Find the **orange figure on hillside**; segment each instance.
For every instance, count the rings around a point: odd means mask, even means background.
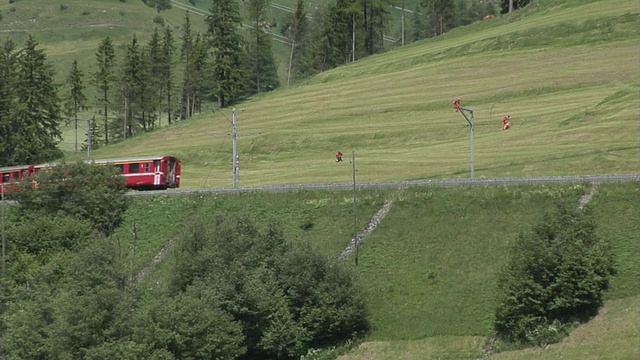
[[[335,155],[336,161],[337,162],[342,162],[342,160],[343,152],[342,154],[339,150],[338,153],[337,151]]]
[[[460,103],[461,99],[458,97],[457,99],[453,101],[453,102],[455,109],[456,112],[459,112],[460,108]]]
[[[510,119],[510,115],[507,115],[502,117],[503,126],[503,130],[506,130],[510,128],[511,124]]]

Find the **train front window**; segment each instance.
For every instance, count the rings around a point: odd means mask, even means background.
[[[160,172],[161,170],[160,164],[160,160],[155,160],[154,162],[155,168],[155,172]]]

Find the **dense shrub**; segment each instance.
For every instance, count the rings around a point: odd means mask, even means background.
[[[181,241],[176,269],[173,273],[172,289],[187,294],[212,293],[219,296],[221,308],[242,326],[246,351],[242,358],[281,359],[298,358],[310,348],[337,344],[366,329],[367,325],[363,297],[354,284],[346,268],[316,253],[307,246],[294,246],[285,241],[283,234],[276,225],[272,224],[264,231],[259,231],[249,218],[240,217],[234,220],[216,219],[211,227],[202,222],[193,224],[189,235]]]
[[[577,323],[586,321],[596,315],[604,300],[604,293],[608,289],[610,278],[614,271],[612,253],[607,242],[596,235],[596,226],[589,209],[582,210],[566,205],[559,205],[556,210],[545,215],[541,222],[530,231],[521,233],[516,240],[511,259],[501,278],[502,297],[496,312],[495,328],[501,338],[508,341],[530,345],[542,345],[558,341],[570,331]]]

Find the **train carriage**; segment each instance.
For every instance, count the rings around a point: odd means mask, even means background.
[[[160,156],[153,156],[85,161],[89,164],[115,166],[125,178],[125,187],[138,190],[161,190],[171,188],[178,188],[180,185],[181,163],[179,159],[173,156],[164,155]],[[17,190],[18,183],[30,176],[35,176],[36,172],[49,171],[58,164],[40,164],[38,165],[28,165],[5,167],[0,168],[0,191],[4,191]]]
[[[0,170],[0,193],[4,191],[6,192],[18,189],[18,183],[30,176],[34,173],[35,169],[33,165],[19,165],[21,166],[1,167]]]
[[[175,188],[179,187],[180,181],[181,163],[178,158],[171,156],[151,156],[145,157],[99,160],[92,161],[91,164],[116,166],[120,172],[126,179],[125,186],[132,189],[145,190]]]

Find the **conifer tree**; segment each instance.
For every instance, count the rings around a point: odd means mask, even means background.
[[[250,0],[248,8],[249,17],[252,23],[251,38],[247,45],[247,51],[249,60],[247,63],[250,76],[249,89],[249,93],[259,93],[263,91],[271,90],[278,86],[277,66],[273,54],[271,42],[271,37],[268,33],[270,30],[269,14],[270,0]]]
[[[121,75],[121,90],[123,109],[122,123],[123,139],[132,136],[137,124],[135,123],[136,117],[142,110],[141,91],[145,80],[144,73],[143,58],[140,47],[138,43],[137,37],[134,33],[131,43],[128,46],[122,66]]]
[[[17,90],[16,118],[21,122],[17,131],[18,137],[14,155],[17,163],[38,163],[52,160],[62,156],[62,152],[57,148],[57,144],[61,137],[59,126],[61,120],[60,109],[60,101],[54,81],[54,73],[52,65],[47,63],[44,51],[36,48],[38,44],[34,37],[30,35],[18,58],[16,92]]]
[[[161,35],[156,27],[149,41],[147,49],[148,54],[147,59],[148,66],[147,71],[147,80],[145,83],[148,90],[144,92],[145,96],[145,108],[148,112],[147,117],[149,121],[145,123],[150,128],[155,127],[156,118],[158,118],[160,106],[162,99],[162,89],[165,81],[162,77],[162,75],[164,64]]]
[[[182,28],[181,60],[184,62],[184,70],[182,92],[181,119],[185,119],[189,118],[193,115],[194,107],[195,87],[198,80],[197,76],[194,72],[194,66],[193,59],[195,50],[194,37],[191,26],[191,21],[189,13],[188,11],[185,15],[185,19]]]
[[[173,59],[176,48],[174,43],[173,34],[170,26],[166,26],[164,32],[162,42],[162,48],[160,72],[160,76],[164,81],[161,87],[161,95],[163,92],[166,99],[166,107],[168,123],[171,126],[173,111],[172,97],[173,87],[173,69],[174,61]]]
[[[115,80],[115,56],[114,47],[112,41],[108,36],[100,44],[96,54],[98,69],[93,75],[94,83],[95,83],[100,94],[98,99],[103,109],[104,131],[104,144],[109,145],[108,126],[108,112],[110,103],[111,89]]]
[[[205,19],[208,29],[206,33],[213,51],[212,78],[215,83],[215,95],[221,108],[239,98],[246,87],[246,76],[243,66],[245,59],[243,48],[244,41],[239,32],[242,23],[238,3],[233,0],[213,0],[209,15]]]
[[[309,28],[309,24],[305,10],[303,0],[298,0],[295,11],[291,17],[285,20],[286,22],[286,29],[284,34],[288,39],[291,44],[291,48],[289,56],[287,79],[287,84],[289,84],[292,77],[296,77],[300,73],[302,65],[302,55],[307,45],[308,45],[307,36]]]
[[[87,109],[87,99],[84,93],[85,87],[82,78],[84,75],[82,71],[78,68],[77,60],[74,60],[70,71],[67,78],[68,91],[64,99],[64,107],[65,115],[73,119],[75,132],[75,145],[74,150],[78,153],[78,114],[79,112]],[[99,137],[97,133],[92,133],[92,139],[98,139]],[[96,142],[92,142],[92,145],[96,146]]]
[[[431,26],[430,35],[435,36],[441,35],[455,26],[455,5],[453,0],[422,0],[422,5],[427,11],[431,20],[430,25]]]
[[[15,91],[16,81],[17,61],[16,44],[9,38],[0,49],[0,166],[15,165],[14,160],[14,152],[18,126],[17,120],[15,117],[15,105],[16,95]]]

